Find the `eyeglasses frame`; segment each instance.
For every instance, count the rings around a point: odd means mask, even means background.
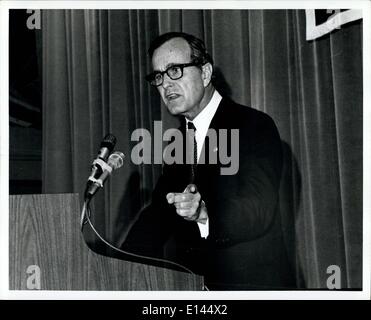
[[[165,70],[163,71],[159,71],[153,72],[149,74],[145,77],[146,81],[148,81],[149,82],[151,86],[157,87],[162,85],[163,84],[164,76],[165,72],[169,78],[173,80],[177,80],[182,78],[184,74],[184,68],[192,66],[200,66],[203,64],[196,60],[191,62],[182,64],[174,64],[170,66]],[[168,73],[169,70],[175,67],[180,67],[181,69],[181,76],[177,78],[172,78]],[[156,85],[157,84],[153,84],[150,82],[154,81],[154,76],[158,74],[161,74],[162,80],[162,81],[160,84]]]

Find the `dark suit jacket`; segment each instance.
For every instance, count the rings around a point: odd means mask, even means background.
[[[209,218],[209,235],[207,240],[202,239],[196,222],[187,221],[177,215],[173,205],[169,205],[166,200],[166,194],[170,192],[183,192],[189,181],[189,165],[182,164],[164,165],[162,174],[153,192],[151,205],[144,209],[130,231],[123,248],[144,255],[167,258],[188,267],[196,273],[204,275],[206,284],[210,289],[219,290],[277,289],[293,287],[294,283],[283,240],[278,210],[278,193],[282,164],[281,140],[273,120],[266,114],[223,98],[209,127],[215,129],[239,129],[239,171],[234,175],[220,175],[221,163],[208,164],[208,144],[206,139],[202,152],[206,154],[206,162],[197,166],[195,183],[207,207]],[[180,129],[185,133],[185,124]],[[216,151],[213,145],[210,152]]]

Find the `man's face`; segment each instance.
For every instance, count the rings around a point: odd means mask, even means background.
[[[205,77],[204,72],[196,66],[191,66],[183,68],[183,76],[179,79],[173,80],[166,74],[163,75],[163,84],[157,87],[164,102],[170,113],[174,115],[183,115],[192,120],[205,106],[205,88],[209,82]],[[170,65],[187,63],[191,62],[191,49],[187,42],[181,38],[173,38],[166,42],[161,46],[155,50],[152,59],[152,63],[154,71],[165,71]]]

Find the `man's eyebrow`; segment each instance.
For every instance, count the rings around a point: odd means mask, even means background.
[[[170,66],[171,67],[175,65],[179,65],[182,63],[169,63],[165,66],[165,70],[163,71],[167,70]],[[160,70],[159,70],[153,70],[153,73],[164,72]]]

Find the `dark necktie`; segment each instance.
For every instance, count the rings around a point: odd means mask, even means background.
[[[188,122],[188,132],[190,139],[191,137],[191,142],[193,139],[193,147],[192,146],[191,150],[193,149],[193,163],[191,163],[191,183],[194,183],[196,170],[197,162],[197,143],[195,133],[196,133],[196,129],[193,123],[192,122]]]

